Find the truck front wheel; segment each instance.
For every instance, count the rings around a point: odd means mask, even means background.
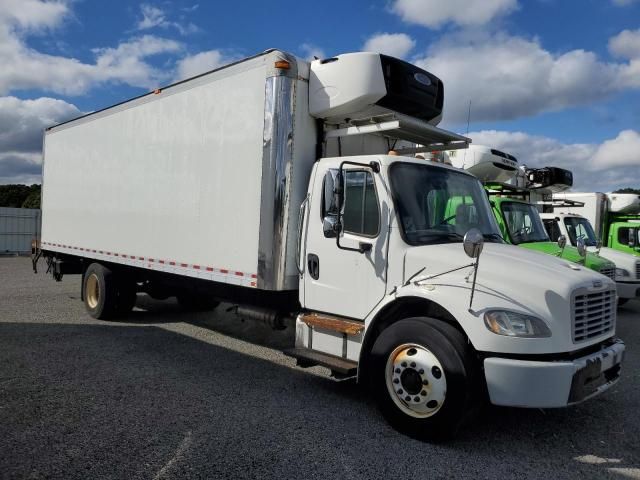
[[[402,320],[385,329],[376,340],[371,352],[370,384],[382,413],[392,426],[401,432],[415,438],[430,440],[438,440],[453,437],[472,410],[473,401],[480,399],[476,370],[471,349],[463,335],[453,327],[438,320],[425,317],[417,317]]]
[[[115,277],[111,270],[98,263],[92,263],[85,272],[83,279],[84,302],[88,313],[94,318],[99,319],[107,319],[113,316],[117,310],[117,300],[118,294],[116,286]]]

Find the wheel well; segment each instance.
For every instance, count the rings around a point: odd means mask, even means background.
[[[434,318],[442,321],[456,328],[469,341],[467,335],[453,315],[439,304],[423,298],[417,297],[403,297],[385,306],[371,321],[369,326],[366,331],[364,340],[361,348],[358,372],[358,381],[362,381],[366,376],[366,367],[368,363],[368,357],[372,347],[380,333],[392,324],[403,319],[417,316]]]

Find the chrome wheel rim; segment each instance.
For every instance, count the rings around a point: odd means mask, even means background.
[[[99,302],[100,297],[98,277],[94,272],[88,276],[86,283],[85,292],[88,306],[92,309],[96,308]]]
[[[386,384],[389,394],[394,402],[403,413],[418,418],[427,418],[437,413],[445,402],[447,384],[444,370],[440,362],[434,354],[425,347],[415,344],[403,344],[394,349],[389,356],[386,364],[385,373]]]

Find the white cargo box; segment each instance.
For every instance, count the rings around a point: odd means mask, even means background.
[[[307,90],[308,64],[275,50],[268,52],[52,128],[46,132],[44,148],[42,249],[60,252],[245,286],[273,290],[297,289],[295,243],[298,208],[305,194],[315,150],[315,127],[308,113]],[[274,67],[280,60],[290,63],[288,69]]]

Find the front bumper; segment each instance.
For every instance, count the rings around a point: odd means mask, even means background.
[[[629,283],[618,281],[616,281],[617,294],[620,298],[631,299],[638,297],[640,297],[640,283],[637,282]]]
[[[580,402],[592,397],[608,389],[619,380],[621,364],[624,356],[625,344],[617,338],[612,344],[594,353],[573,360],[561,361],[537,361],[490,357],[484,360],[485,376],[491,403],[495,405],[534,408],[547,408],[562,407]]]

